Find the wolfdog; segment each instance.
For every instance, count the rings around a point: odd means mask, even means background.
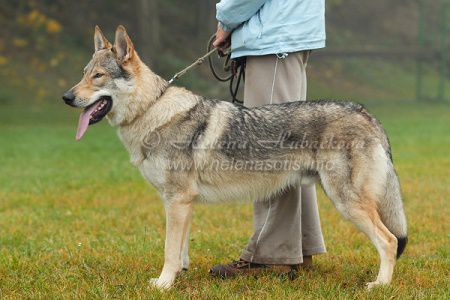
[[[145,179],[155,187],[163,200],[167,217],[164,266],[159,277],[151,280],[151,284],[161,289],[171,288],[178,272],[188,267],[188,234],[193,202],[198,201],[214,202],[236,199],[258,199],[264,201],[290,186],[318,181],[339,212],[365,233],[375,246],[380,258],[380,268],[376,280],[367,284],[369,288],[391,282],[395,261],[404,250],[407,240],[407,228],[398,178],[394,168],[388,139],[380,123],[361,105],[348,102],[330,101],[306,101],[247,108],[223,101],[205,99],[185,89],[171,85],[153,72],[141,61],[128,34],[123,26],[117,27],[114,44],[109,43],[97,25],[94,36],[95,53],[86,67],[81,81],[63,95],[63,100],[69,105],[82,109],[75,139],[80,140],[90,125],[97,123],[106,117],[111,125],[117,128],[119,137],[130,154],[131,163],[138,168]]]

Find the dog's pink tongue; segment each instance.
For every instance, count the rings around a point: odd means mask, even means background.
[[[100,104],[98,103],[94,104],[89,110],[85,110],[80,114],[77,131],[76,135],[76,139],[77,141],[81,139],[87,130],[87,129],[89,125],[90,117],[92,113],[97,107]]]

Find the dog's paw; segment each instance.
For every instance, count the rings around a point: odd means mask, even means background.
[[[366,283],[367,290],[368,288],[369,290],[374,288],[377,287],[382,286],[380,285],[384,285],[387,284],[380,281],[376,281],[372,282]]]
[[[174,280],[174,279],[160,277],[158,278],[151,278],[149,282],[151,286],[157,288],[161,290],[167,290],[171,288],[173,284]]]

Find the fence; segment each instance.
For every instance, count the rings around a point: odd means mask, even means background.
[[[374,97],[386,98],[388,100],[398,99],[411,101],[450,102],[450,87],[449,76],[450,64],[448,56],[450,50],[449,43],[449,18],[450,0],[431,1],[417,0],[404,9],[407,13],[404,21],[392,22],[392,28],[388,29],[382,26],[382,22],[389,24],[383,10],[379,14],[383,16],[379,24],[371,27],[361,22],[347,23],[338,19],[339,10],[327,9],[328,28],[333,27],[328,34],[328,44],[326,49],[317,52],[312,63],[314,70],[314,62],[319,66],[315,72],[326,72],[327,68],[336,68],[336,62],[340,62],[341,68],[346,75],[342,80],[356,80],[356,82],[384,90],[385,92],[375,93]],[[354,1],[340,1],[341,8],[353,11],[357,14],[368,14],[363,5]],[[362,38],[349,38],[347,43],[341,41],[346,31],[352,32],[359,32]],[[319,74],[315,74],[314,80],[328,79]],[[358,76],[346,76],[356,69]],[[371,97],[369,91],[368,95],[363,93],[359,96],[364,98]],[[405,28],[402,32],[396,28],[404,24]],[[348,86],[348,82],[341,82],[343,87]],[[375,17],[368,17],[369,21]],[[396,16],[400,19],[400,13]]]

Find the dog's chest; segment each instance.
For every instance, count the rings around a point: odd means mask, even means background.
[[[153,156],[145,159],[139,164],[137,166],[141,173],[144,178],[151,184],[161,193],[164,186],[166,182],[165,176],[165,172],[167,167],[167,161],[159,156]]]

